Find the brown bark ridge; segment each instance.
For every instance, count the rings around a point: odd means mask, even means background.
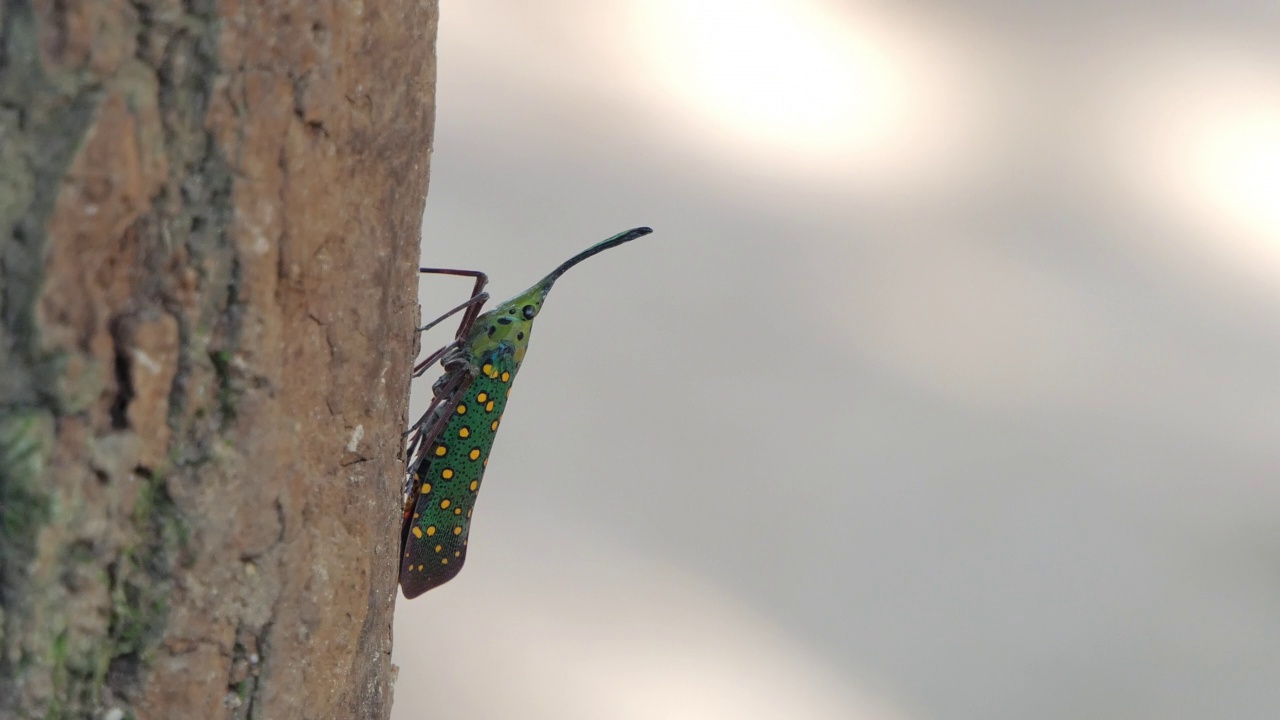
[[[433,0],[0,0],[0,718],[386,718],[392,701],[390,652],[402,445],[417,309],[415,272],[432,134],[437,6]]]

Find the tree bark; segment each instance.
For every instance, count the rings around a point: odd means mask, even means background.
[[[176,0],[0,0],[0,718],[386,718],[391,704],[390,632],[394,597],[402,446],[417,313],[415,269],[432,134],[437,8],[433,0],[296,1]]]

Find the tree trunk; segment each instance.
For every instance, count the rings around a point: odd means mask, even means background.
[[[390,628],[394,599],[402,442],[414,332],[419,228],[428,175],[434,95],[435,1],[0,0],[0,718],[386,718],[391,704]]]

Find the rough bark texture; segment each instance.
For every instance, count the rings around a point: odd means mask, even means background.
[[[430,0],[299,1],[175,0],[0,0],[0,718],[384,718],[390,709],[390,631],[395,585],[401,441],[417,307],[415,270],[431,140],[437,4]]]

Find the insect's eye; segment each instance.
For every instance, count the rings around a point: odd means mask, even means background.
[[[522,310],[523,317],[528,320],[532,320],[536,316],[537,312],[537,308],[533,305],[525,305]]]

